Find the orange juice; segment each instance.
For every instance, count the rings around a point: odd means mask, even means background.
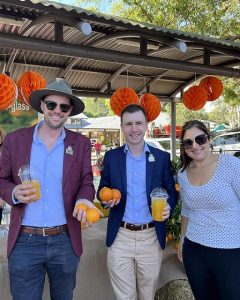
[[[33,187],[34,188],[36,189],[36,192],[33,193],[36,194],[35,200],[36,200],[40,199],[41,195],[40,190],[40,185],[38,181],[37,180],[33,180],[29,181],[31,180],[29,180],[23,181],[23,184],[31,184]]]
[[[158,221],[163,221],[162,218],[162,213],[167,204],[167,202],[166,198],[155,198],[157,199],[152,198],[152,214],[153,220]]]

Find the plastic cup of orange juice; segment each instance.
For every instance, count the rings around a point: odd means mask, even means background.
[[[19,169],[18,176],[20,177],[22,184],[31,184],[36,190],[37,191],[33,193],[37,196],[35,196],[34,200],[36,200],[40,199],[41,195],[40,183],[39,182],[35,177],[34,174],[35,173],[31,170],[29,165],[24,165]]]
[[[162,188],[156,188],[151,192],[150,197],[151,195],[152,213],[152,217],[154,221],[163,221],[162,218],[162,214],[164,209],[167,205],[167,202],[168,194],[166,190]]]

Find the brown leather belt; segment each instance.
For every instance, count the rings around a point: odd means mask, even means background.
[[[51,227],[31,227],[22,225],[19,232],[24,233],[39,235],[46,236],[51,236],[60,234],[64,232],[68,232],[68,228],[66,224],[63,225]]]
[[[120,226],[129,230],[134,231],[139,231],[151,228],[155,226],[154,223],[154,222],[149,223],[145,224],[136,225],[134,224],[127,223],[123,221],[122,221]]]

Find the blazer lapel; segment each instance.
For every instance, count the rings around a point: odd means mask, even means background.
[[[120,168],[120,172],[123,183],[123,185],[125,193],[127,193],[127,184],[126,167],[126,153],[124,151],[124,146],[122,150],[120,153],[120,159],[119,164]]]
[[[74,140],[66,130],[66,136],[64,142],[64,153],[63,172],[63,187],[65,183],[71,169],[72,163],[75,159],[75,157],[77,154],[77,145],[76,145]]]
[[[146,188],[147,196],[149,196],[151,192],[150,187],[151,189],[151,183],[153,174],[154,164],[154,158],[153,154],[150,153],[152,152],[146,152]]]
[[[34,126],[29,128],[25,131],[21,131],[23,132],[21,133],[23,137],[24,143],[21,143],[21,145],[19,145],[19,149],[15,150],[19,152],[18,159],[19,157],[19,164],[20,166],[31,163],[30,162],[31,154],[32,143],[33,141],[33,136],[34,130],[36,126]]]

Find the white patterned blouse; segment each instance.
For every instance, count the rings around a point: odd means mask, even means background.
[[[201,186],[192,186],[188,180],[186,170],[178,172],[178,180],[181,189],[182,205],[182,216],[187,217],[189,221],[188,222],[186,237],[192,241],[209,247],[227,249],[236,248],[240,248],[240,159],[234,156],[221,154],[219,158],[215,172],[209,182]]]

